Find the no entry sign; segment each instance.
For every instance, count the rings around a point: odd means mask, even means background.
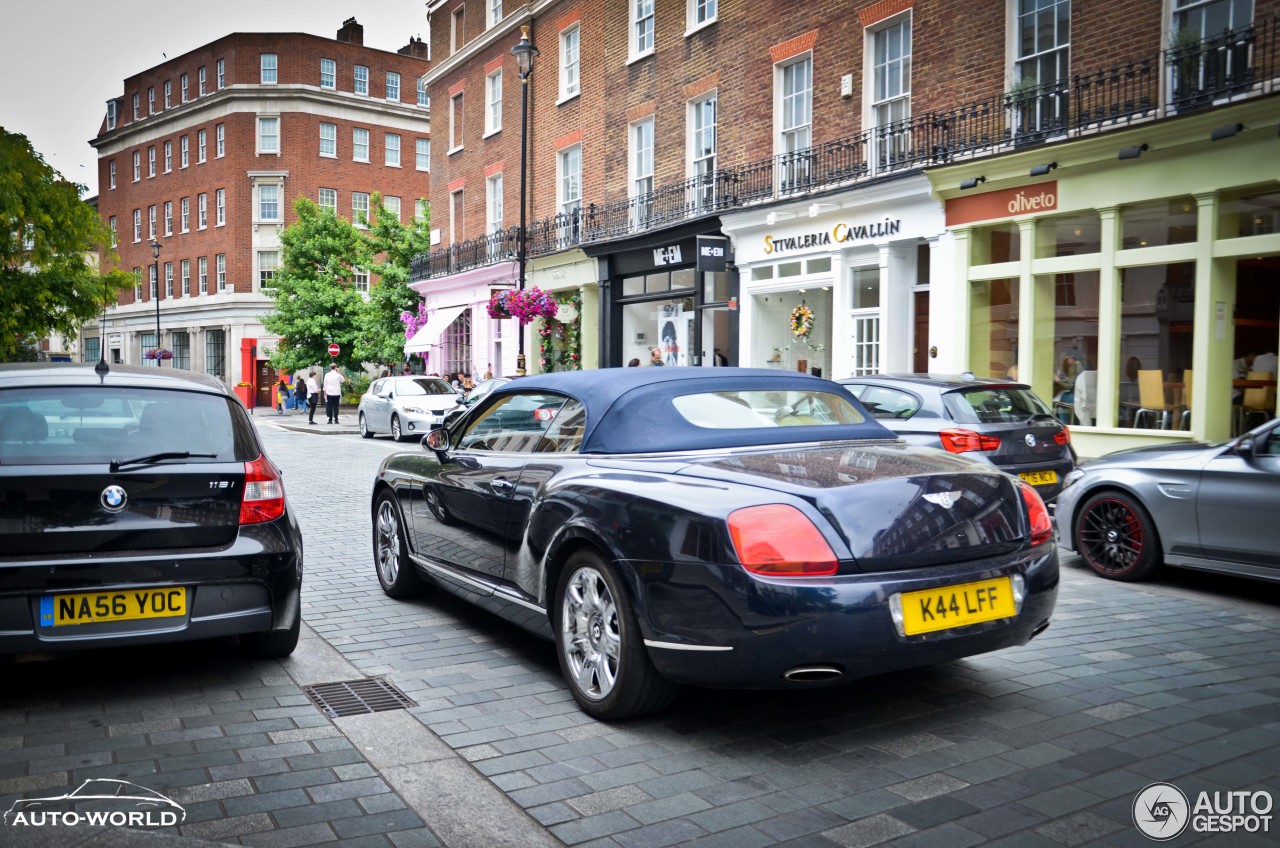
[[[340,352],[340,348],[338,344],[334,343],[328,346],[328,354],[332,357],[338,356]]]

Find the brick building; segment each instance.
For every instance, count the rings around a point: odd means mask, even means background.
[[[109,361],[146,363],[145,352],[158,346],[173,351],[173,365],[215,374],[230,384],[254,382],[265,405],[275,376],[266,361],[276,340],[264,333],[260,316],[270,305],[262,290],[279,264],[279,231],[294,221],[293,200],[302,195],[354,221],[368,211],[370,196],[377,191],[405,217],[417,214],[417,200],[427,197],[430,161],[429,104],[419,82],[427,67],[427,44],[414,38],[397,53],[364,46],[362,27],[352,18],[330,39],[299,33],[233,33],[124,80],[123,95],[108,101],[106,118],[92,143],[99,153],[99,213],[116,230],[121,269],[133,269],[139,282],[109,313],[104,340]],[[103,343],[97,322],[84,328],[83,356],[96,360]],[[156,339],[157,302],[162,339]],[[160,246],[158,259],[153,257],[152,242]]]
[[[946,0],[883,0],[862,5],[711,0],[562,0],[516,4],[499,0],[432,0],[430,85],[448,151],[437,156],[435,214],[442,245],[416,263],[413,280],[440,318],[421,342],[455,359],[510,372],[513,321],[491,321],[483,308],[490,290],[517,277],[520,92],[511,51],[525,25],[540,52],[529,82],[528,282],[548,290],[577,293],[583,306],[574,323],[587,367],[621,365],[658,347],[668,364],[729,363],[805,370],[833,377],[891,371],[1017,373],[1080,425],[1076,436],[1087,456],[1139,441],[1227,435],[1232,417],[1231,359],[1280,345],[1280,295],[1272,282],[1280,268],[1280,184],[1248,164],[1270,158],[1277,124],[1278,0],[1178,0],[1138,7],[1099,0],[1012,0],[992,5]],[[1096,379],[1096,406],[1080,418],[1054,372],[1073,351]],[[1144,407],[1137,372],[1158,370],[1165,394]],[[814,316],[808,337],[795,336],[791,319],[802,305]],[[1157,403],[1181,410],[1158,418],[1150,410]]]

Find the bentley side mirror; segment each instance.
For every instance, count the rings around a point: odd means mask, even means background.
[[[422,443],[429,448],[439,454],[443,459],[443,454],[447,452],[449,447],[449,431],[443,428],[432,429],[423,439]]]

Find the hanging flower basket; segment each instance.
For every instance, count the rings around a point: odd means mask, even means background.
[[[144,352],[144,358],[148,360],[173,360],[173,351],[166,349],[154,349],[149,349]]]
[[[526,324],[538,318],[550,319],[556,317],[558,305],[551,294],[537,288],[530,288],[523,290],[503,289],[495,290],[491,295],[488,309],[490,317],[498,319],[509,317],[513,317],[519,320],[521,324]]]
[[[510,295],[514,293],[514,289],[497,289],[492,292],[488,307],[488,313],[491,318],[498,319],[503,319],[512,317],[507,304],[507,300]]]
[[[790,318],[790,326],[793,337],[806,342],[813,329],[814,321],[814,316],[810,307],[803,303],[792,310]]]

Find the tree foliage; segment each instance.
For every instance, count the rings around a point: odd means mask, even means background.
[[[115,269],[100,272],[94,256],[101,250],[106,267],[113,268],[116,256],[112,248],[110,231],[92,207],[79,198],[84,187],[69,181],[47,164],[25,136],[0,128],[0,362],[21,358],[32,340],[55,332],[74,339],[81,325],[98,315],[107,303],[114,303],[120,290],[133,285],[133,275]]]
[[[380,195],[372,196],[372,222],[367,232],[300,196],[294,205],[298,220],[281,232],[282,260],[270,286],[275,308],[263,318],[265,328],[281,339],[271,359],[275,367],[296,372],[316,363],[332,361],[350,369],[366,362],[385,363],[403,360],[404,326],[399,319],[400,312],[416,305],[418,295],[407,287],[410,262],[415,255],[429,249],[429,229],[425,221],[406,226],[384,208]],[[367,302],[353,284],[358,269],[381,277],[377,285],[371,285]],[[336,342],[342,351],[335,361],[327,355],[328,344]]]

